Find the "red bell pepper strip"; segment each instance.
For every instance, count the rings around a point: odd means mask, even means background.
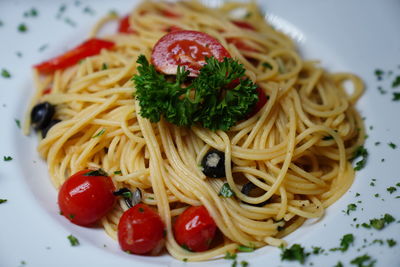
[[[123,33],[130,34],[136,33],[136,32],[131,26],[129,22],[129,15],[124,17],[119,21],[118,31],[119,33]]]
[[[84,58],[99,54],[102,49],[110,49],[114,47],[114,42],[104,40],[95,38],[93,38],[88,40],[74,48],[61,55],[33,66],[40,72],[43,73],[50,73],[62,69],[69,67],[77,63]]]

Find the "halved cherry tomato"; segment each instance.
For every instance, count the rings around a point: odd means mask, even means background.
[[[204,251],[208,249],[214,237],[217,227],[213,219],[209,214],[207,210],[204,206],[192,206],[184,211],[177,219],[174,226],[174,232],[175,238],[179,245],[191,251],[198,252]]]
[[[116,197],[112,194],[115,188],[110,177],[103,175],[103,171],[83,170],[73,175],[64,182],[60,189],[58,196],[58,203],[62,214],[74,224],[85,226],[91,225],[100,219],[110,211],[116,201]]]
[[[81,60],[87,57],[99,54],[102,49],[110,49],[114,47],[114,43],[113,42],[95,38],[93,38],[88,40],[76,47],[59,56],[56,57],[41,63],[33,66],[40,72],[45,73],[50,73],[60,69],[63,69],[71,66],[77,63]]]
[[[232,20],[231,22],[237,26],[243,29],[252,30],[256,30],[254,26],[247,22],[246,21]]]
[[[132,34],[137,32],[131,27],[131,26],[129,22],[129,15],[128,15],[124,17],[119,21],[118,30],[118,32],[121,33]]]
[[[205,65],[205,57],[209,57],[214,56],[217,60],[222,61],[226,57],[230,57],[229,52],[214,38],[208,34],[196,31],[183,30],[181,31],[173,31],[163,36],[156,44],[153,49],[151,59],[157,70],[166,74],[176,74],[178,65],[183,66],[190,71],[190,76],[196,76],[199,74],[199,70]]]
[[[165,226],[158,213],[157,213],[145,204],[140,203],[124,212],[120,219],[118,226],[118,238],[121,249],[127,252],[137,254],[145,254],[151,252],[155,249],[159,249],[160,244],[162,244],[165,233]]]
[[[257,87],[258,101],[255,105],[253,109],[249,114],[248,117],[250,117],[254,115],[260,110],[261,110],[264,105],[265,105],[267,101],[267,97],[263,90],[259,87]]]

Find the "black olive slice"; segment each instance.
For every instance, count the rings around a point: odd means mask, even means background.
[[[202,168],[202,172],[208,177],[215,178],[221,178],[226,176],[225,171],[225,156],[224,152],[214,149],[210,149],[205,155],[202,160],[201,164]]]
[[[40,103],[33,107],[33,108],[31,112],[31,123],[35,130],[41,130],[47,127],[49,124],[55,112],[55,107],[48,102],[42,102],[44,103]]]
[[[42,136],[44,138],[46,137],[47,133],[50,129],[51,128],[56,124],[62,121],[57,119],[52,119],[54,120],[51,120],[47,126],[41,130]]]
[[[250,196],[250,193],[254,190],[259,188],[251,182],[249,182],[244,185],[243,186],[241,190],[242,193],[248,196]],[[258,207],[262,207],[267,204],[269,200],[267,200],[257,204],[248,203],[244,201],[241,201],[245,204],[254,206]]]

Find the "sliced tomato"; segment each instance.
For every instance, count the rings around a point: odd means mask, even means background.
[[[173,31],[163,36],[156,44],[153,49],[151,59],[152,63],[156,68],[157,70],[166,74],[176,74],[178,66],[183,66],[190,71],[190,76],[196,76],[199,74],[199,70],[205,65],[205,58],[213,56],[218,60],[222,62],[225,57],[231,57],[229,53],[214,37],[202,32],[185,30]]]
[[[131,26],[129,22],[129,15],[128,15],[124,17],[119,21],[118,30],[118,32],[121,33],[132,34],[137,32],[131,27]]]
[[[140,203],[124,212],[120,219],[118,226],[118,240],[122,250],[130,253],[139,254],[145,254],[150,252],[155,249],[160,250],[160,244],[162,244],[165,232],[165,227],[158,213],[157,213],[145,204]]]
[[[259,112],[266,103],[268,98],[267,97],[262,88],[258,87],[257,87],[258,101],[255,105],[253,109],[249,114],[248,117],[250,117],[254,115]]]
[[[60,189],[58,196],[58,202],[61,214],[71,221],[72,223],[85,226],[90,225],[98,221],[111,210],[117,198],[113,194],[115,188],[110,177],[105,175],[104,172],[99,171],[83,170],[73,175],[64,182]]]
[[[93,38],[88,40],[76,47],[61,55],[41,63],[33,66],[40,72],[45,73],[50,73],[62,69],[69,67],[77,63],[81,60],[87,57],[95,55],[100,53],[102,49],[110,49],[114,47],[114,43],[113,42],[95,38]]]
[[[43,95],[50,94],[52,90],[53,89],[49,87],[44,90],[43,91]]]
[[[215,235],[217,227],[213,219],[209,214],[205,206],[192,206],[185,210],[177,219],[174,226],[174,232],[175,238],[179,245],[186,249],[191,251],[198,252],[204,251],[208,249]]]
[[[251,30],[255,31],[256,30],[254,26],[247,22],[246,21],[232,20],[231,22],[237,26],[243,29]]]
[[[239,39],[240,38],[233,37],[226,39],[228,43],[235,45],[239,50],[241,50],[253,52],[259,52],[258,50],[248,45]]]

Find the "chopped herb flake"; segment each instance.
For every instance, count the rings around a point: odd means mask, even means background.
[[[5,69],[2,69],[1,74],[2,77],[5,78],[11,78],[11,76],[10,72]]]
[[[79,240],[75,237],[73,235],[69,235],[67,238],[69,239],[71,246],[78,246],[79,244]]]
[[[353,203],[352,203],[348,205],[347,208],[346,214],[349,215],[350,213],[350,211],[355,211],[357,207],[357,205]]]
[[[392,83],[392,87],[395,88],[399,86],[400,86],[400,75],[396,76]]]
[[[391,194],[397,190],[395,187],[391,186],[392,187],[388,187],[387,190],[390,194]]]
[[[235,259],[237,258],[237,254],[235,253],[226,252],[224,259],[236,260]]]
[[[389,147],[393,148],[391,149],[396,149],[397,147],[397,145],[391,142],[387,144],[389,145]]]
[[[36,17],[38,16],[38,12],[35,8],[31,8],[31,9],[25,12],[24,13],[24,17]]]
[[[83,174],[83,176],[108,176],[107,172],[106,172],[102,169],[100,167],[100,169],[87,172],[88,173]]]
[[[353,244],[354,240],[354,238],[353,234],[347,234],[343,236],[340,243],[340,247],[329,249],[332,251],[338,251],[338,250],[343,252],[347,251],[350,245]]]
[[[15,119],[15,122],[18,128],[21,128],[21,124],[19,119]]]
[[[357,171],[361,170],[365,166],[367,159],[368,155],[368,151],[363,146],[359,146],[356,150],[353,159],[359,158],[357,157],[362,157],[362,159],[356,162],[354,169]]]
[[[250,252],[254,251],[254,247],[251,247],[240,245],[237,247],[238,251],[245,252]]]
[[[356,265],[358,267],[373,267],[376,261],[377,260],[372,260],[370,256],[366,254],[363,255],[355,258],[349,262],[353,265]]]
[[[105,130],[106,129],[101,129],[98,133],[93,136],[92,137],[92,138],[96,138],[99,137],[104,134]]]
[[[10,161],[14,159],[10,156],[3,156],[3,160],[6,161]]]
[[[304,252],[304,248],[300,245],[299,244],[295,244],[288,248],[281,247],[282,251],[281,256],[281,260],[295,261],[299,261],[300,263],[304,264],[306,258],[309,254]]]
[[[396,92],[392,94],[394,95],[393,96],[392,101],[399,101],[400,99],[400,93]]]
[[[26,32],[28,30],[27,26],[23,23],[21,23],[18,27],[18,31],[21,32]]]
[[[267,62],[263,62],[262,65],[264,67],[268,69],[272,69],[272,65]]]
[[[107,70],[108,68],[108,67],[107,63],[103,63],[102,66],[102,70]]]
[[[118,170],[120,171],[116,171],[115,170],[114,175],[121,175],[122,173],[122,171]]]
[[[220,196],[227,198],[235,196],[235,194],[230,187],[228,183],[224,183],[220,190],[219,195]]]
[[[392,247],[396,245],[398,243],[393,239],[387,239],[386,241],[389,247]]]
[[[0,204],[4,203],[8,201],[7,199],[0,199]]]

